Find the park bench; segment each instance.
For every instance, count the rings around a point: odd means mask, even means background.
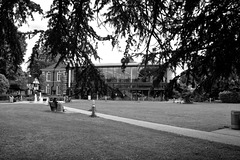
[[[65,96],[64,98],[64,102],[71,102],[71,97],[69,96]]]
[[[56,112],[57,110],[57,105],[53,102],[49,101],[49,104],[51,111]]]
[[[65,110],[63,106],[59,103],[57,103],[57,104],[51,101],[49,101],[49,105],[52,112],[57,112],[55,111],[61,112],[65,112]]]

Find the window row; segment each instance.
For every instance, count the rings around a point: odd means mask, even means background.
[[[56,78],[54,78],[54,81],[55,79],[57,80],[56,81],[61,82],[62,81],[66,81],[67,79],[66,72],[64,71],[62,72],[58,72],[54,75],[56,75]],[[46,75],[46,81],[53,81],[53,77],[53,76],[52,72],[46,72],[45,77]]]
[[[60,85],[61,86],[57,85],[56,88],[56,95],[62,95],[66,94],[66,84],[62,86]],[[47,94],[51,94],[51,86],[47,85],[46,88],[46,92]]]

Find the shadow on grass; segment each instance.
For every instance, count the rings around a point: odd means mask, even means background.
[[[55,112],[50,110],[43,110],[45,111],[41,111],[43,112],[51,114],[82,114],[80,113],[72,112],[67,110],[64,112],[58,112],[60,111]]]
[[[45,110],[42,112],[45,112],[55,114],[65,114],[67,112],[57,112],[56,110],[56,112],[49,110]]]

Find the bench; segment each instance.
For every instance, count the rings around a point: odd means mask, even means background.
[[[69,96],[65,96],[64,98],[64,102],[71,102],[71,97]]]
[[[57,104],[53,102],[50,102],[49,100],[49,104],[51,111],[55,112],[59,111],[57,112],[65,112],[65,110],[61,103],[57,103]]]
[[[49,100],[49,104],[51,111],[56,112],[57,111],[57,107],[55,103],[54,102],[50,102]]]

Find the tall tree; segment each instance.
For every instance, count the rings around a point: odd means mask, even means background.
[[[76,70],[76,75],[77,79],[76,80],[77,84],[76,85],[76,89],[75,94],[81,94],[82,99],[83,98],[89,95],[93,96],[97,96],[93,94],[99,94],[101,96],[107,95],[107,92],[111,90],[105,83],[102,73],[91,63],[91,64],[85,66]]]
[[[12,74],[10,73],[17,70],[22,62],[23,62],[23,58],[26,49],[25,34],[18,31],[18,27],[27,22],[27,18],[30,17],[34,18],[33,17],[33,12],[37,12],[41,13],[42,11],[39,5],[29,0],[11,0],[13,1],[5,0],[1,0],[0,3],[0,38],[1,36],[0,43],[0,64],[1,62],[0,73],[1,73],[7,76],[7,78],[11,78]]]
[[[6,93],[8,91],[9,87],[9,82],[7,78],[6,80],[6,77],[2,74],[0,74],[0,94]]]
[[[42,73],[41,69],[45,68],[51,65],[52,65],[57,62],[57,59],[52,60],[54,59],[47,58],[46,54],[42,52],[42,51],[37,44],[32,48],[32,53],[30,57],[29,58],[28,63],[29,63],[28,67],[30,74],[31,75],[35,78],[38,78],[39,80],[41,73],[42,75]]]
[[[102,37],[97,34],[90,24],[91,21],[94,20],[94,14],[93,9],[91,6],[91,0],[80,0],[76,1],[70,0],[54,0],[52,5],[50,11],[47,12],[46,18],[49,18],[48,28],[45,33],[42,34],[39,42],[44,48],[44,52],[48,54],[48,57],[54,58],[59,57],[59,60],[57,65],[62,62],[70,62],[76,63],[81,66],[82,65],[90,64],[92,55],[95,59],[99,58],[96,50],[97,46],[97,41],[110,40],[111,36]]]
[[[109,9],[104,13],[105,19],[105,23],[110,24],[115,28],[115,40],[119,40],[122,36],[128,38],[124,56],[135,56],[128,53],[132,45],[138,48],[141,44],[145,44],[145,51],[138,54],[143,57],[143,63],[147,64],[148,62],[158,63],[160,67],[168,67],[175,68],[179,66],[187,68],[186,76],[192,74],[194,78],[201,78],[201,82],[207,82],[208,86],[201,85],[206,89],[211,88],[212,84],[220,79],[227,79],[232,75],[240,73],[239,35],[240,27],[240,0],[221,0],[217,1],[211,0],[140,0],[133,1],[117,0],[95,0],[95,7],[99,13],[104,7]],[[156,52],[150,52],[150,46],[156,47]],[[133,45],[136,41],[137,45]]]

